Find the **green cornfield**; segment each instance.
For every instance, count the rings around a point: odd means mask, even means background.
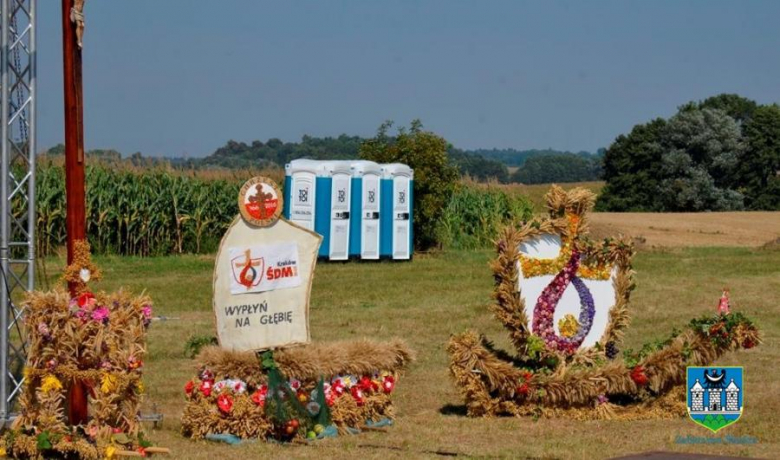
[[[242,180],[200,178],[195,175],[173,173],[165,168],[137,170],[100,165],[86,167],[86,196],[87,236],[95,253],[146,256],[172,254],[214,252],[222,235],[238,212],[236,198]],[[37,215],[36,245],[39,255],[49,255],[66,242],[64,172],[63,167],[44,166],[38,168],[36,181]]]
[[[102,163],[97,163],[86,167],[86,193],[87,236],[94,253],[139,256],[151,256],[188,253],[214,253],[222,236],[237,213],[237,192],[245,180],[259,174],[269,176],[281,185],[284,179],[280,170],[227,172],[223,171],[183,171],[165,167],[132,167]],[[439,223],[439,237],[443,248],[472,249],[489,246],[503,227],[511,222],[528,219],[532,214],[533,207],[525,196],[509,192],[498,187],[461,183],[457,188]],[[37,214],[36,251],[41,256],[51,255],[66,244],[65,173],[60,164],[43,162],[38,165],[36,184]],[[14,211],[21,210],[20,203],[14,203]]]
[[[511,193],[498,187],[462,183],[454,193],[440,220],[440,240],[444,248],[459,249],[474,249],[488,247],[494,242],[500,231],[509,224],[527,220],[533,215],[533,206],[525,196]]]

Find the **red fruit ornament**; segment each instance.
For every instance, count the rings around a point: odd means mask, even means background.
[[[384,380],[383,381],[382,386],[384,393],[388,394],[392,392],[394,388],[395,384],[395,382],[394,377],[390,376],[386,376]]]
[[[233,405],[233,401],[231,397],[227,394],[223,394],[218,397],[217,402],[219,409],[224,413],[229,414],[232,409]]]
[[[644,386],[648,384],[648,378],[646,375],[642,366],[635,366],[632,370],[630,375],[633,381],[639,386]]]
[[[364,396],[362,391],[359,387],[355,386],[351,388],[351,394],[352,396],[355,400],[358,406],[362,406],[365,402]]]
[[[207,397],[211,395],[213,384],[210,380],[206,380],[201,383],[201,384],[199,388],[203,395]]]
[[[372,380],[369,376],[362,376],[358,384],[359,387],[362,391],[367,392],[376,391],[378,388],[376,384]]]
[[[517,392],[525,396],[526,394],[527,396],[530,391],[530,388],[528,384],[529,383],[523,383],[522,385],[517,388]]]
[[[263,385],[254,392],[251,397],[252,401],[259,406],[263,407],[267,396],[268,388],[266,385]]]
[[[345,387],[341,381],[338,381],[332,385],[332,392],[336,394],[338,396],[342,395],[345,391]]]
[[[79,295],[77,299],[77,303],[80,308],[85,308],[94,306],[96,302],[94,294],[90,292],[85,292]]]

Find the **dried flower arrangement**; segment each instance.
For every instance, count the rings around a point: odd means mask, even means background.
[[[255,352],[233,352],[214,346],[205,347],[197,357],[197,377],[186,384],[184,389],[187,401],[182,420],[182,433],[193,438],[203,438],[209,435],[228,433],[241,438],[270,438],[282,440],[322,438],[340,433],[353,433],[363,429],[372,429],[391,423],[394,413],[391,397],[401,371],[413,358],[410,349],[400,340],[382,343],[365,340],[305,346],[266,352],[259,358]]]
[[[19,400],[20,412],[12,427],[0,441],[0,448],[9,456],[22,458],[75,457],[87,459],[110,458],[128,454],[135,456],[163,452],[167,449],[153,447],[144,437],[138,417],[143,388],[142,375],[146,335],[152,316],[152,302],[147,296],[134,297],[123,291],[109,294],[102,292],[93,295],[87,288],[87,282],[99,278],[99,271],[90,260],[88,243],[79,241],[73,262],[66,270],[65,280],[76,284],[78,295],[73,298],[62,287],[50,292],[31,292],[25,300],[25,322],[28,340],[28,356],[24,373],[25,384]],[[85,385],[88,389],[88,401],[92,415],[85,425],[71,426],[65,413],[69,391],[76,385]]]
[[[569,191],[554,186],[546,196],[550,217],[505,230],[497,244],[498,255],[491,265],[495,281],[493,312],[508,329],[516,354],[496,350],[486,338],[472,331],[452,337],[448,345],[451,358],[450,371],[465,400],[469,416],[517,415],[564,416],[580,419],[622,418],[627,419],[678,417],[686,414],[684,384],[686,367],[709,364],[727,351],[753,347],[760,342],[757,328],[743,315],[720,308],[717,315],[692,321],[685,332],[675,332],[668,340],[644,346],[638,354],[627,350],[623,360],[618,357],[623,331],[629,322],[628,305],[630,294],[634,287],[631,263],[633,248],[629,241],[619,238],[596,242],[587,238],[587,213],[592,208],[595,196],[589,191],[580,188]],[[603,333],[594,346],[582,346],[584,338],[592,330],[595,308],[593,298],[583,280],[611,280],[615,295]],[[531,258],[520,252],[520,245],[545,235],[559,236],[561,245],[558,256],[551,259]],[[531,328],[518,279],[552,274],[552,280],[541,292],[534,307]],[[558,302],[569,285],[573,286],[580,300],[579,318],[569,314],[559,319],[557,326],[553,319]]]

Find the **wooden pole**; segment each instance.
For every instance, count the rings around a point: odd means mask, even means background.
[[[82,68],[82,54],[77,42],[76,25],[71,19],[71,11],[75,0],[62,0],[63,55],[64,83],[65,166],[66,180],[66,217],[68,264],[73,263],[74,242],[86,238],[84,151],[83,126]],[[88,415],[87,389],[83,381],[74,381],[71,386],[69,395],[68,416],[71,425],[86,424]],[[72,296],[76,295],[74,282],[68,284]]]

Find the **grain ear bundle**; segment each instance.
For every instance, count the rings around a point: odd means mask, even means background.
[[[102,458],[113,449],[141,448],[146,445],[138,417],[144,389],[142,379],[143,362],[146,352],[146,332],[151,319],[151,300],[145,296],[133,296],[124,291],[92,294],[86,291],[73,300],[62,288],[49,292],[31,292],[27,298],[25,323],[29,341],[28,360],[24,371],[26,382],[20,397],[20,414],[3,440],[7,452],[14,457],[38,457],[57,452],[61,455],[76,454],[81,458]],[[88,402],[91,408],[91,417],[85,426],[70,426],[65,412],[67,396],[73,385],[85,385],[88,389]]]
[[[100,271],[91,261],[89,243],[76,240],[73,260],[64,273],[64,280],[73,284],[78,295],[72,298],[62,287],[49,292],[34,291],[28,294],[24,302],[26,313],[24,318],[28,344],[27,360],[24,371],[25,384],[19,398],[20,414],[0,442],[0,448],[9,456],[20,458],[74,457],[87,459],[110,458],[130,450],[142,455],[151,444],[145,439],[139,419],[141,399],[144,392],[142,377],[147,331],[152,319],[152,302],[148,296],[134,296],[125,291],[91,293],[86,284],[100,277]],[[71,426],[67,412],[70,394],[73,390],[84,390],[90,411],[83,414],[85,420]]]
[[[630,293],[634,288],[631,264],[633,249],[629,241],[619,237],[597,242],[587,239],[587,214],[593,206],[593,194],[583,188],[566,192],[555,185],[547,195],[549,218],[524,223],[520,228],[506,228],[497,244],[498,255],[491,265],[495,281],[492,310],[508,331],[515,350],[511,353],[495,350],[490,341],[473,331],[454,336],[449,340],[450,371],[465,400],[469,416],[517,415],[562,416],[580,419],[630,419],[678,417],[686,414],[684,385],[687,366],[708,365],[726,352],[756,346],[760,341],[757,328],[743,314],[724,312],[693,320],[685,331],[673,333],[666,341],[646,345],[639,353],[627,352],[622,360],[618,356],[624,329],[628,326]],[[570,285],[576,288],[579,299],[579,316],[556,314],[556,309],[565,303],[563,293]],[[546,245],[557,246],[557,256],[535,257],[530,253]],[[534,290],[533,279],[550,283],[533,292],[536,297],[526,298],[522,289]],[[591,290],[612,293],[613,297],[600,305]],[[535,306],[526,305],[526,300],[535,300]]]

